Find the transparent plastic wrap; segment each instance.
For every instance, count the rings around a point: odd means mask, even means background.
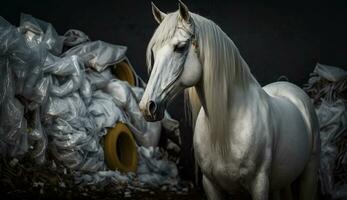
[[[179,146],[182,144],[180,134],[180,125],[178,121],[172,118],[168,112],[166,111],[165,110],[164,117],[161,121],[161,122],[163,129],[169,134],[166,134],[170,140],[172,140],[175,144]]]
[[[55,126],[49,131],[49,135],[53,138],[49,146],[55,158],[59,161],[65,166],[71,169],[77,170],[88,171],[93,172],[105,169],[104,156],[103,150],[99,143],[99,138],[95,135],[93,135],[84,130],[80,130],[76,127],[77,128],[73,127],[67,122],[62,119],[58,118],[55,122]]]
[[[27,152],[28,148],[27,135],[27,122],[24,116],[24,111],[25,107],[23,105],[15,96],[17,81],[15,80],[16,74],[13,69],[13,65],[19,62],[22,55],[24,59],[29,57],[27,56],[32,53],[27,47],[21,48],[21,45],[25,44],[24,40],[20,36],[19,32],[14,27],[1,17],[0,18],[0,97],[0,128],[1,153],[2,155],[17,156],[22,155]],[[26,70],[24,66],[22,70]]]
[[[49,97],[45,110],[46,119],[47,123],[46,127],[47,134],[52,138],[50,147],[55,157],[66,166],[72,169],[87,171],[93,171],[102,170],[105,168],[104,159],[104,153],[99,140],[102,135],[97,132],[97,126],[93,117],[88,116],[87,108],[79,94],[76,92],[63,98],[55,97]]]
[[[307,84],[305,84],[303,89],[307,92],[314,101],[315,104],[320,104],[322,97],[327,101],[331,102],[336,101],[337,98],[342,98],[346,99],[346,96],[342,96],[347,87],[347,72],[339,68],[332,66],[325,65],[318,63],[317,64],[314,70],[310,75],[310,79],[309,79]]]
[[[75,179],[77,184],[86,185],[105,185],[110,183],[117,184],[128,184],[128,187],[144,187],[142,186],[159,187],[165,185],[170,186],[176,186],[179,181],[178,172],[176,165],[172,162],[168,160],[162,152],[158,148],[148,147],[150,148],[142,147],[138,147],[139,160],[138,167],[136,174],[132,173],[121,173],[118,171],[99,171],[94,173],[90,173],[86,174],[76,173]],[[173,189],[174,191],[174,187],[170,187]]]
[[[96,123],[97,131],[101,131],[101,129],[106,127],[108,128],[113,127],[116,122],[119,121],[125,121],[123,115],[124,115],[122,111],[118,108],[112,99],[112,96],[103,92],[99,90],[93,93],[91,103],[88,109],[89,114],[92,115]]]
[[[347,170],[346,166],[347,162],[347,143],[344,141],[347,136],[347,97],[346,93],[347,89],[347,72],[339,68],[318,63],[308,82],[304,87],[304,89],[310,96],[315,104],[320,126],[321,150],[320,174],[319,172],[322,193],[330,195],[331,199],[347,199],[347,178],[346,176]]]
[[[89,82],[91,86],[91,90],[93,90],[93,91],[102,89],[107,86],[107,85],[113,78],[113,76],[110,68],[108,68],[101,72],[100,73],[90,69],[87,69],[86,74],[86,78]]]
[[[26,44],[25,40],[17,29],[17,28],[13,26],[0,16],[0,55],[5,56],[9,56],[17,58],[23,58],[23,61],[31,60],[32,58],[32,53],[30,49]]]
[[[90,41],[89,37],[83,32],[79,30],[73,29],[69,29],[64,35],[65,39],[64,40],[64,45],[71,47],[71,46],[75,46],[82,43]]]
[[[31,153],[32,157],[35,159],[36,163],[40,165],[45,163],[46,159],[46,148],[48,144],[48,140],[47,137],[44,132],[44,129],[42,128],[40,114],[40,110],[39,108],[34,111],[34,112],[32,117],[34,121],[33,122],[33,129],[30,131],[28,131],[29,138],[29,142],[33,147],[33,149]]]
[[[119,184],[126,184],[132,181],[134,176],[132,176],[134,175],[129,173],[127,174],[121,173],[118,171],[112,171],[108,170],[110,171],[100,171],[90,174],[83,174],[77,173],[75,177],[76,182],[77,184],[86,185],[97,185],[95,184],[102,185],[106,185],[110,183]]]
[[[7,98],[2,105],[1,109],[0,124],[2,128],[2,134],[0,137],[1,141],[6,144],[6,151],[0,153],[13,157],[23,155],[28,151],[28,143],[27,126],[27,122],[24,116],[24,106],[20,103],[18,99],[17,99],[12,96]]]
[[[74,93],[66,97],[62,98],[51,96],[48,100],[44,110],[45,114],[45,115],[53,117],[59,117],[68,121],[72,121],[77,120],[79,116],[85,116],[87,112],[86,106],[78,93]]]
[[[161,131],[161,122],[148,122],[143,118],[142,114],[139,109],[138,102],[136,96],[131,89],[128,83],[115,79],[114,79],[105,87],[105,91],[113,97],[118,107],[119,107],[126,112],[128,117],[127,124],[133,133],[138,144],[139,145],[148,147],[153,146],[157,146],[159,142]]]
[[[90,103],[92,98],[92,92],[91,85],[88,79],[84,78],[86,79],[83,79],[79,92],[80,92],[80,95],[87,106],[89,106]]]
[[[1,154],[5,155],[14,156],[22,155],[27,152],[28,148],[27,139],[27,122],[24,116],[24,107],[15,96],[15,84],[9,60],[5,57],[0,57],[0,65],[1,69],[0,78],[0,90],[1,94],[0,109],[0,122],[1,132],[0,139],[2,144],[2,148]]]
[[[0,55],[6,57],[9,61],[11,70],[12,70],[14,78],[16,79],[16,85],[15,90],[16,94],[24,95],[29,98],[32,93],[32,89],[36,82],[42,74],[40,68],[46,55],[46,51],[43,47],[39,45],[34,48],[29,48],[24,38],[20,32],[13,26],[1,17],[0,18]]]
[[[158,147],[156,148],[151,147],[147,148],[143,147],[138,147],[138,151],[140,159],[139,160],[139,166],[137,171],[138,179],[142,182],[148,184],[152,186],[158,186],[166,184],[173,185],[177,184],[178,180],[178,172],[176,164],[166,159],[160,152]]]
[[[30,48],[32,48],[40,44],[44,44],[45,45],[45,49],[49,50],[49,52],[55,55],[57,55],[61,54],[63,47],[64,36],[59,36],[51,24],[35,18],[30,15],[21,13],[21,16],[19,29],[21,33],[25,36],[27,43]]]
[[[47,99],[49,94],[49,89],[48,91],[51,81],[51,77],[49,76],[45,76],[47,77],[43,77],[38,81],[33,89],[33,93],[30,98],[31,101],[28,107],[30,110],[34,110],[38,108],[40,106],[45,103]]]
[[[47,128],[48,133],[52,139],[50,143],[53,154],[59,161],[69,168],[84,171],[97,171],[105,168],[102,146],[100,144],[100,139],[105,133],[104,127],[112,127],[119,118],[119,114],[118,109],[110,96],[100,91],[94,91],[92,90],[107,84],[107,83],[112,76],[110,71],[106,70],[100,74],[92,71],[93,75],[87,72],[86,79],[83,65],[78,56],[74,55],[68,56],[61,58],[49,55],[46,60],[43,70],[44,74],[49,74],[52,80],[50,92],[50,96],[45,107],[45,114],[47,121],[53,121]]]
[[[334,82],[336,82],[347,78],[347,71],[344,70],[336,67],[322,64],[318,63],[317,64],[314,70],[314,73],[318,74],[319,76],[324,78],[329,81]]]
[[[65,57],[60,59],[56,58],[53,63],[49,63],[43,68],[44,73],[55,75],[56,76],[52,76],[53,81],[50,87],[50,94],[55,96],[62,97],[74,92],[78,90],[80,87],[84,78],[83,66],[79,57],[72,55],[74,56]],[[59,83],[64,82],[61,84]]]
[[[126,46],[115,45],[111,44],[101,41],[95,41],[91,42],[86,42],[73,47],[67,51],[62,55],[63,57],[68,56],[75,55],[80,56],[86,66],[94,69],[99,72],[104,71],[108,66],[113,65],[119,62],[125,58],[125,54],[127,50]]]
[[[15,87],[13,79],[13,75],[10,67],[8,59],[5,57],[0,56],[0,108],[2,108],[4,104],[6,104],[9,99],[13,96],[14,96],[15,91]]]
[[[318,117],[320,122],[321,148],[321,171],[320,175],[323,192],[332,195],[333,199],[342,199],[347,197],[347,187],[346,183],[347,179],[345,175],[346,171],[344,167],[347,163],[347,144],[342,141],[346,138],[347,126],[347,112],[346,108],[347,104],[347,101],[339,99],[335,102],[331,103],[323,100],[323,101],[317,110]]]
[[[139,181],[133,174],[120,175],[118,171],[106,171],[103,148],[101,141],[102,137],[108,132],[106,128],[113,127],[118,122],[126,123],[134,135],[139,146],[140,160],[140,180],[151,185],[159,185],[177,182],[177,168],[159,149],[147,148],[158,145],[162,127],[178,135],[178,122],[171,119],[169,115],[165,114],[165,118],[160,122],[151,123],[144,120],[138,106],[143,93],[143,88],[137,87],[132,87],[127,83],[114,78],[111,68],[117,63],[125,60],[131,66],[125,55],[127,47],[111,44],[101,41],[91,42],[88,36],[79,30],[68,30],[64,36],[59,36],[51,24],[35,18],[29,15],[21,14],[20,26],[16,28],[0,17],[0,148],[2,155],[19,156],[28,152],[37,164],[44,164],[47,158],[45,153],[49,151],[54,159],[68,168],[78,171],[81,182],[88,184],[111,181],[117,183],[128,181]],[[136,74],[132,68],[137,83],[145,85]],[[71,48],[61,55],[63,44]]]

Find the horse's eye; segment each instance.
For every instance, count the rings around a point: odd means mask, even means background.
[[[152,49],[151,52],[151,61],[150,65],[151,63],[151,68],[153,68],[154,62],[154,54]]]
[[[187,46],[187,43],[178,43],[180,44],[176,44],[174,47],[174,51],[178,53],[183,53]]]

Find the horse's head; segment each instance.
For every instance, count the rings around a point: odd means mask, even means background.
[[[166,14],[162,13],[152,2],[152,11],[155,19],[159,24],[159,25],[150,42],[147,49],[147,63],[150,74],[150,78],[139,106],[146,120],[151,121],[157,121],[162,119],[164,115],[164,111],[169,103],[175,96],[186,88],[193,86],[200,80],[202,73],[202,68],[198,56],[196,36],[194,23],[186,5],[179,1],[179,11],[174,13]]]

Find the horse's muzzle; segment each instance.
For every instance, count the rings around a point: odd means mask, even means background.
[[[142,113],[146,121],[155,122],[153,121],[158,121],[162,119],[163,119],[164,115],[164,110],[163,110],[161,105],[158,103],[152,100],[150,100],[144,105],[141,101],[140,104],[140,110]]]

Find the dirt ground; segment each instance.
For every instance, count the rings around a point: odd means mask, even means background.
[[[21,161],[14,162],[14,159],[11,160],[0,158],[0,199],[12,200],[41,199],[66,199],[70,200],[83,199],[94,200],[101,199],[105,200],[112,199],[139,199],[143,200],[158,199],[179,199],[186,200],[205,199],[203,191],[193,188],[192,184],[182,181],[181,185],[184,185],[185,190],[180,190],[178,189],[174,191],[167,186],[163,186],[159,188],[152,188],[148,187],[144,188],[131,186],[126,184],[119,184],[111,183],[96,185],[81,185],[77,184],[72,176],[73,172],[59,167],[52,169],[49,165],[37,166],[28,158]]]
[[[123,184],[123,185],[111,183],[102,185],[79,185],[75,183],[71,171],[61,170],[58,168],[54,170],[45,165],[41,166],[35,166],[29,159],[25,159],[21,162],[16,163],[10,162],[6,159],[0,157],[0,199],[13,200],[21,200],[34,199],[38,200],[45,199],[73,200],[80,199],[96,200],[100,199],[104,200],[129,199],[133,199],[150,200],[154,199],[165,200],[172,200],[176,199],[185,200],[194,200],[207,199],[202,189],[193,187],[191,183],[182,181],[181,185],[187,189],[172,191],[169,187],[165,186],[158,188],[144,188],[131,186]],[[319,194],[317,199],[322,200],[332,199],[319,193]],[[244,199],[246,198],[235,198],[237,199]]]
[[[153,190],[150,192],[133,192],[128,196],[125,191],[118,191],[114,190],[99,192],[101,191],[95,192],[81,193],[74,191],[70,191],[72,190],[58,192],[52,191],[41,194],[39,190],[35,191],[36,192],[17,189],[12,191],[1,191],[1,199],[11,200],[32,199],[61,199],[59,200],[67,199],[71,200],[82,199],[95,200],[100,199],[104,200],[129,199],[129,200],[133,199],[150,200],[154,199],[163,200],[173,200],[177,199],[184,200],[195,200],[206,199],[203,194],[203,192],[199,190],[195,190],[185,194],[179,194],[171,192],[157,191]]]

